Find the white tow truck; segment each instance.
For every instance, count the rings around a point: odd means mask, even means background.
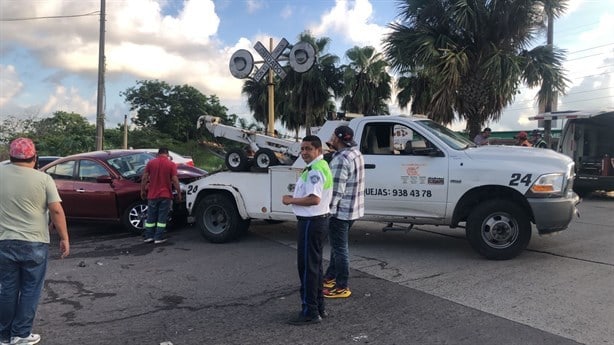
[[[349,125],[354,131],[356,140],[364,156],[366,173],[365,200],[365,220],[385,222],[384,230],[400,229],[393,223],[408,224],[402,229],[411,229],[412,225],[427,224],[464,228],[470,244],[480,254],[489,259],[510,259],[519,254],[530,242],[533,223],[540,235],[565,230],[574,216],[579,198],[572,190],[574,178],[574,162],[568,157],[551,150],[511,146],[476,146],[464,137],[422,116],[401,116],[372,116],[353,119],[349,121],[327,121],[317,132],[323,143],[328,141],[337,125]],[[212,117],[200,118],[213,134],[249,144],[256,153],[253,162],[258,168],[254,171],[249,169],[250,161],[245,153],[233,150],[228,153],[226,162],[230,170],[213,173],[187,186],[187,208],[203,236],[211,242],[226,242],[237,238],[249,227],[251,219],[282,221],[296,220],[291,207],[282,204],[282,195],[291,194],[305,163],[299,155],[300,143],[288,140],[264,136],[221,124]]]

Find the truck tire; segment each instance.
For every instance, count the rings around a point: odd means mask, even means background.
[[[123,227],[131,233],[135,235],[140,235],[143,233],[147,216],[147,205],[145,201],[137,201],[128,207],[124,212],[122,216],[121,220]]]
[[[525,211],[512,201],[504,200],[486,200],[478,205],[471,213],[467,220],[466,234],[472,248],[485,257],[489,259],[498,260],[505,260],[513,258],[526,248],[530,240],[532,228],[531,223]]]
[[[249,166],[249,161],[247,156],[243,149],[232,149],[226,154],[225,159],[225,163],[229,170],[236,172],[244,171],[248,170]]]
[[[245,233],[250,224],[250,220],[243,220],[239,214],[234,201],[229,197],[223,194],[218,193],[205,196],[199,203],[196,209],[195,219],[202,236],[211,242],[216,243],[225,243],[237,239],[241,234]]]
[[[254,157],[254,164],[257,168],[262,169],[267,169],[271,166],[278,165],[279,161],[272,150],[267,148],[260,148],[256,153]]]

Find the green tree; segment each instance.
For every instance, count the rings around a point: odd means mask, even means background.
[[[120,93],[130,105],[130,110],[137,110],[137,116],[133,121],[137,125],[169,135],[172,138],[184,142],[202,137],[205,129],[199,131],[196,127],[198,117],[205,114],[221,117],[227,123],[227,108],[221,105],[217,96],[206,96],[193,87],[186,85],[178,85],[172,86],[163,81],[137,81],[137,86],[129,88],[125,91]]]
[[[8,116],[0,122],[0,144],[4,144],[8,145],[10,141],[21,136],[25,136],[33,130],[33,126],[37,121],[37,116],[30,116],[26,118],[18,118],[14,116]]]
[[[316,38],[308,32],[304,32],[299,35],[299,42],[308,42],[315,48],[316,62],[310,70],[301,74],[287,68],[288,75],[281,83],[280,89],[284,91],[277,108],[281,114],[281,120],[287,128],[296,132],[302,127],[306,128],[307,135],[311,132],[310,127],[322,125],[327,118],[327,113],[334,104],[334,97],[342,91],[342,75],[336,65],[340,59],[335,55],[327,52],[331,40],[327,37]]]
[[[346,51],[346,56],[351,62],[347,65],[342,66],[343,72],[343,78],[345,85],[344,92],[344,96],[341,104],[341,108],[346,111],[367,115],[390,114],[386,101],[390,99],[391,95],[391,78],[386,69],[388,65],[381,53],[377,53],[374,47],[369,46],[363,47],[356,46]]]
[[[95,138],[96,132],[95,125],[89,123],[86,118],[79,114],[60,111],[56,111],[52,116],[33,123],[33,128],[30,134],[33,139],[36,143],[38,153],[42,155],[53,155],[64,156],[82,152],[87,152],[95,149]]]
[[[499,119],[504,108],[512,102],[522,83],[530,87],[547,86],[538,92],[538,100],[542,100],[551,91],[563,92],[567,82],[562,68],[563,52],[550,46],[539,46],[529,49],[539,28],[543,28],[546,4],[550,13],[556,17],[566,9],[566,0],[475,1],[457,0],[400,0],[400,21],[388,25],[393,31],[384,39],[385,55],[394,70],[413,80],[399,79],[402,97],[397,99],[401,106],[407,105],[408,98],[403,89],[407,88],[412,100],[417,102],[430,118],[448,125],[457,117],[466,120],[471,137],[476,135],[485,122]]]

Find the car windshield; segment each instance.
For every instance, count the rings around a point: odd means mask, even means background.
[[[107,163],[111,166],[115,168],[123,177],[130,179],[142,175],[143,172],[148,161],[153,159],[156,157],[150,153],[142,152],[137,153],[133,153],[118,157],[107,159]]]
[[[469,147],[473,147],[476,145],[474,143],[460,134],[453,131],[433,121],[429,120],[421,120],[416,122],[417,124],[426,129],[430,132],[436,136],[453,149],[457,150],[461,150],[465,149]]]

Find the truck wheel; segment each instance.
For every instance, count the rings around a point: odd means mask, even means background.
[[[267,148],[260,148],[256,153],[254,157],[254,162],[256,167],[262,169],[266,169],[271,166],[278,165],[279,161],[272,150]]]
[[[234,202],[231,198],[222,194],[211,194],[204,197],[198,204],[195,215],[197,224],[202,236],[211,242],[216,243],[223,243],[231,241],[239,237],[249,226],[250,220],[244,220],[241,218]]]
[[[488,200],[480,204],[472,211],[467,220],[467,237],[473,249],[488,259],[501,260],[505,260],[513,258],[526,248],[530,240],[532,228],[528,217],[525,211],[515,203],[505,200]]]
[[[136,235],[140,235],[143,233],[146,219],[147,217],[147,204],[143,201],[137,201],[130,206],[125,210],[121,220],[123,226],[131,233]]]
[[[241,149],[232,149],[226,154],[225,159],[225,163],[229,170],[236,172],[242,171],[246,171],[249,167],[249,163],[248,158],[245,152]]]

